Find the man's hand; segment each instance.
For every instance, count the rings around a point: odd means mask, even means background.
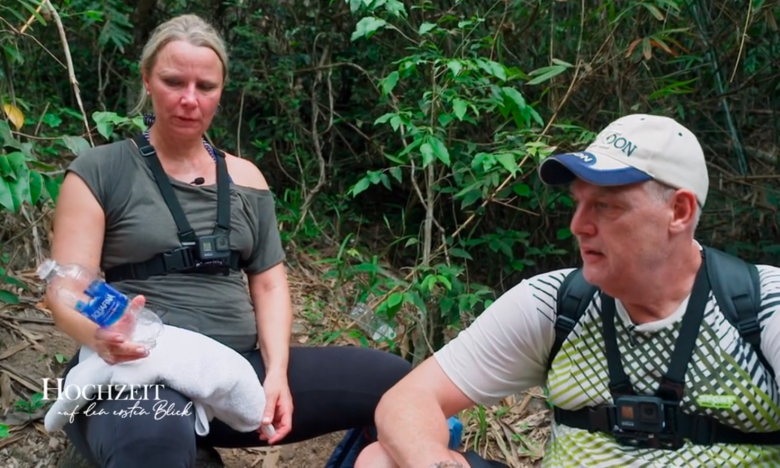
[[[267,435],[263,432],[262,427],[258,429],[261,440],[267,440],[269,444],[273,444],[283,439],[292,430],[292,423],[293,403],[286,375],[280,374],[268,374],[263,384],[267,401],[262,421],[262,425],[272,425],[276,433],[269,439]]]

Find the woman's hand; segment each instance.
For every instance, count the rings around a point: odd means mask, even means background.
[[[269,444],[273,444],[283,439],[292,430],[292,423],[293,403],[286,375],[279,373],[267,375],[263,385],[266,397],[266,405],[262,421],[262,425],[272,425],[275,431],[274,435],[270,438],[263,432],[262,427],[258,429],[261,440],[267,440]]]
[[[133,316],[127,315],[120,318],[120,320],[109,328],[102,328],[98,327],[95,333],[96,347],[95,351],[105,362],[111,365],[135,360],[147,357],[149,353],[144,346],[140,346],[128,341],[127,338],[131,333],[135,321]],[[145,298],[142,296],[136,296],[130,303],[142,307],[145,303]]]

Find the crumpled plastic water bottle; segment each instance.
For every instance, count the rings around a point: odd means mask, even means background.
[[[349,316],[375,341],[382,339],[393,340],[396,336],[396,331],[392,326],[380,317],[364,303],[358,303],[350,311]]]
[[[99,326],[122,334],[128,341],[145,347],[148,351],[156,346],[157,339],[165,329],[158,315],[146,308],[133,303],[123,294],[81,265],[75,264],[61,265],[51,259],[46,259],[37,269],[37,276],[46,282],[52,293],[52,298],[61,305],[76,310]]]

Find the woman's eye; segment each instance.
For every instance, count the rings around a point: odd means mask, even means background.
[[[181,83],[180,82],[179,80],[172,79],[168,79],[164,81],[166,82],[165,83],[170,86],[177,86]]]

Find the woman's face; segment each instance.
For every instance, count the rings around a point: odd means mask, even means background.
[[[155,126],[159,125],[167,137],[184,138],[200,138],[208,129],[219,104],[224,83],[223,66],[218,56],[211,48],[195,46],[183,41],[176,40],[167,44],[158,52],[155,63],[149,74],[143,76],[144,84],[151,97],[155,113]]]

